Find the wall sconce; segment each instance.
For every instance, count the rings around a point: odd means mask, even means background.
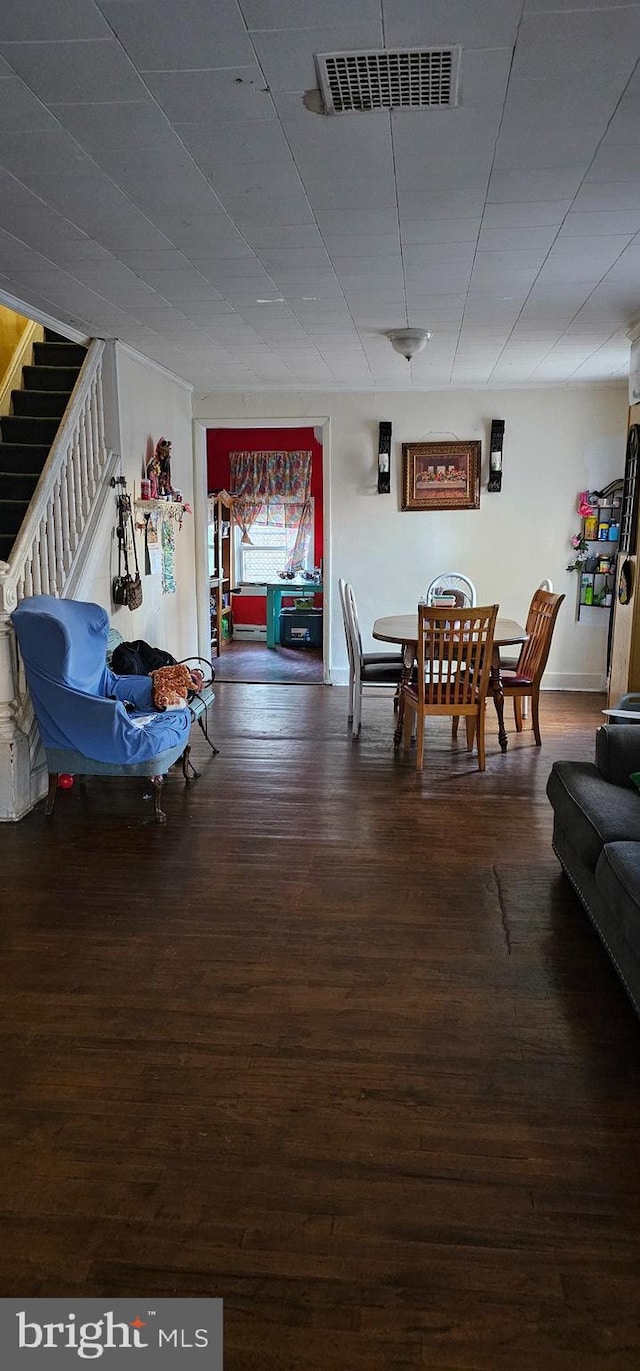
[[[500,420],[493,420],[491,426],[490,451],[490,465],[488,491],[496,493],[501,491],[502,479],[503,445],[505,422]]]
[[[390,493],[390,466],[391,444],[391,422],[379,422],[378,474],[378,493]]]

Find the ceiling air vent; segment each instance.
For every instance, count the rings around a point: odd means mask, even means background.
[[[381,109],[455,106],[457,102],[460,46],[386,51],[342,52],[316,55],[316,60],[326,113],[333,114]]]

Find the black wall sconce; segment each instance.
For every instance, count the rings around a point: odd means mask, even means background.
[[[391,432],[391,422],[379,422],[378,472],[378,493],[390,493],[391,488],[390,481]]]
[[[500,420],[493,420],[491,426],[490,451],[490,465],[488,491],[496,493],[501,491],[502,481],[503,446],[505,423]]]

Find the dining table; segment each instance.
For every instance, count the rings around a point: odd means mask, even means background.
[[[508,739],[504,723],[504,694],[499,649],[523,644],[530,637],[525,628],[515,621],[507,618],[497,618],[494,633],[489,688],[493,698],[498,720],[498,739],[502,752],[507,753]],[[373,622],[372,637],[379,641],[401,645],[403,650],[403,676],[401,685],[410,679],[416,656],[419,632],[417,611],[410,614],[400,614],[378,618]],[[402,711],[400,707],[394,737],[394,748],[399,749],[402,735]],[[452,616],[473,612],[469,611],[452,610]]]

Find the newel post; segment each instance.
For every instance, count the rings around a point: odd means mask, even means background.
[[[16,642],[10,616],[17,603],[16,586],[7,563],[0,562],[0,821],[20,819],[31,807],[29,743],[28,736],[18,727],[19,695]]]

